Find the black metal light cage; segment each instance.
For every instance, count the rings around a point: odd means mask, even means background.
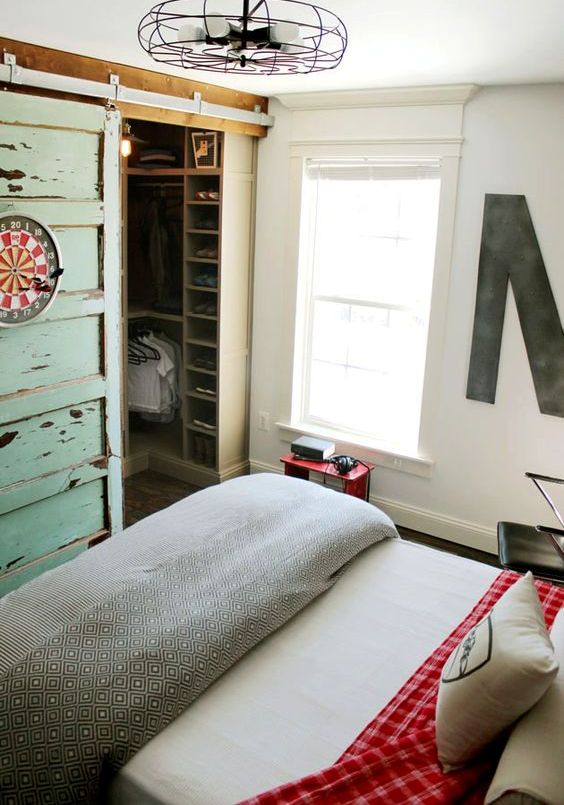
[[[199,69],[217,72],[267,75],[308,73],[335,68],[341,61],[347,45],[347,33],[344,23],[333,13],[320,7],[297,0],[260,0],[249,10],[249,0],[239,3],[232,0],[166,0],[155,5],[141,20],[138,27],[138,36],[141,46],[158,62],[189,69]],[[272,41],[271,32],[276,23],[290,23],[299,26],[299,42]],[[210,38],[207,21],[214,17],[224,19],[229,23],[230,31],[224,38]],[[203,28],[204,41],[179,39],[179,32],[187,23]]]

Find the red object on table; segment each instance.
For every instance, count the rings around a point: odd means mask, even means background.
[[[360,463],[350,472],[343,475],[339,474],[333,464],[329,461],[309,461],[296,458],[290,453],[279,459],[284,465],[285,475],[309,480],[309,472],[316,472],[328,477],[340,479],[343,483],[343,489],[344,493],[366,500],[368,487],[369,473],[374,469],[375,465],[369,462]]]

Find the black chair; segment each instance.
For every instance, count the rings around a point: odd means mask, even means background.
[[[536,526],[504,521],[498,523],[497,531],[499,559],[502,567],[520,572],[530,571],[536,576],[564,584],[564,530],[545,526]],[[541,482],[564,484],[564,480],[535,473],[525,473],[540,491],[559,521],[564,526],[563,518],[551,498],[543,487]]]

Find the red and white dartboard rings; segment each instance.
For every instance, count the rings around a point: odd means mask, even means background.
[[[61,254],[56,238],[49,228],[37,220],[27,215],[12,212],[0,214],[0,327],[18,326],[29,322],[47,310],[54,300],[59,286],[62,273]]]

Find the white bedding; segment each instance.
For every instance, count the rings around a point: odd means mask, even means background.
[[[120,771],[109,793],[111,805],[181,804],[228,805],[332,763],[391,697],[416,668],[459,623],[500,572],[492,567],[395,539],[369,548],[332,588],[257,647],[206,691],[186,712],[149,743]]]

